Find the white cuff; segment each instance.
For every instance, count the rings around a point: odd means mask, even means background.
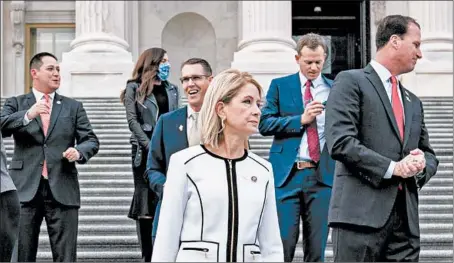
[[[28,112],[28,110],[25,115],[23,120],[23,124],[24,126],[28,125],[31,121],[27,116]]]
[[[392,161],[391,161],[389,166],[384,176],[382,177],[385,179],[390,179],[392,177],[394,169],[396,165],[396,162]]]

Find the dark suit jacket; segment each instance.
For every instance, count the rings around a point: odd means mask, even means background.
[[[164,114],[159,118],[150,142],[147,163],[147,169],[145,173],[146,180],[148,181],[150,189],[154,191],[159,197],[162,197],[162,189],[166,179],[165,175],[167,171],[170,158],[172,154],[184,149],[188,148],[187,131],[187,105],[177,110]]]
[[[432,148],[429,143],[429,136],[424,123],[423,107],[421,101],[412,93],[406,89],[400,84],[403,102],[405,118],[404,141],[400,140],[397,126],[390,101],[379,77],[371,65],[363,69],[350,70],[339,73],[334,82],[328,101],[326,111],[326,125],[325,129],[327,145],[331,156],[336,160],[335,175],[329,213],[329,223],[344,223],[379,228],[383,226],[389,217],[397,195],[399,181],[403,183],[406,194],[407,213],[411,233],[419,236],[418,209],[418,187],[422,187],[437,171],[438,161]],[[390,179],[383,179],[391,160],[398,161],[404,158],[409,152],[417,147],[425,153],[426,165],[424,172],[421,176],[404,179],[394,176]]]
[[[23,121],[25,114],[36,101],[33,92],[7,99],[1,113],[1,128],[4,137],[14,136],[15,143],[14,153],[10,166],[10,174],[17,188],[20,202],[27,202],[33,199],[39,186],[44,159],[47,163],[49,184],[54,197],[60,204],[80,207],[80,193],[78,179],[78,174],[75,163],[67,161],[67,159],[62,157],[62,153],[70,147],[75,147],[83,157],[79,164],[85,163],[98,152],[99,142],[93,131],[82,104],[76,100],[62,96],[56,93],[54,98],[47,137],[44,134],[40,117],[34,119],[24,127]]]
[[[304,126],[301,125],[301,116],[304,111],[304,105],[302,100],[301,83],[298,73],[272,80],[270,87],[266,96],[266,103],[262,110],[262,113],[259,128],[260,133],[264,136],[274,136],[273,142],[270,149],[269,160],[272,164],[275,180],[276,187],[282,186],[289,175],[298,153],[300,146],[302,137],[305,131]],[[332,185],[334,169],[334,162],[329,155],[326,144],[320,156],[320,161],[317,170],[319,181],[329,186]],[[323,78],[326,84],[331,87],[332,81],[324,77]]]

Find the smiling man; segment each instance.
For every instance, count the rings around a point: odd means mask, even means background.
[[[154,191],[160,199],[162,196],[162,190],[166,179],[165,175],[167,171],[170,156],[174,153],[194,145],[200,144],[200,137],[197,124],[198,114],[202,106],[205,94],[212,79],[212,70],[210,65],[206,60],[199,58],[191,58],[183,63],[181,67],[181,82],[188,101],[188,105],[172,112],[162,115],[159,119],[150,141],[147,165],[146,180],[148,180],[150,189]],[[159,201],[156,211],[153,226],[153,240],[155,236],[158,222],[160,206]]]
[[[266,97],[266,103],[263,109],[259,129],[260,133],[265,136],[275,136],[270,150],[269,159],[273,167],[275,182],[278,214],[281,234],[284,247],[284,258],[286,262],[292,262],[299,235],[299,222],[302,217],[303,225],[304,262],[324,261],[324,254],[328,232],[327,218],[334,168],[334,162],[330,157],[326,147],[324,131],[325,123],[324,103],[327,99],[330,91],[332,81],[324,77],[321,73],[327,56],[328,48],[322,36],[312,33],[301,36],[298,42],[295,58],[301,70],[295,74],[272,80],[271,84]]]
[[[46,222],[54,261],[75,262],[76,258],[78,223],[78,212],[80,205],[80,192],[78,178],[78,173],[75,163],[84,164],[98,152],[99,142],[92,128],[82,103],[70,98],[60,95],[56,92],[60,84],[60,68],[56,57],[52,54],[45,52],[34,55],[30,62],[30,72],[33,82],[33,86],[30,93],[7,99],[1,113],[1,130],[4,137],[13,136],[15,148],[9,168],[9,172],[16,187],[21,206],[20,212],[18,244],[18,261],[32,262],[36,260],[40,227],[44,217]]]

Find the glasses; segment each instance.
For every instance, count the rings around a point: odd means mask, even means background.
[[[181,77],[180,80],[182,84],[187,84],[191,79],[194,83],[195,82],[201,81],[204,78],[209,77],[208,75],[193,75],[195,76]]]

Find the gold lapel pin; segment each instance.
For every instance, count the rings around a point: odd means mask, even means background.
[[[180,131],[183,131],[183,125],[180,125],[179,128]]]

